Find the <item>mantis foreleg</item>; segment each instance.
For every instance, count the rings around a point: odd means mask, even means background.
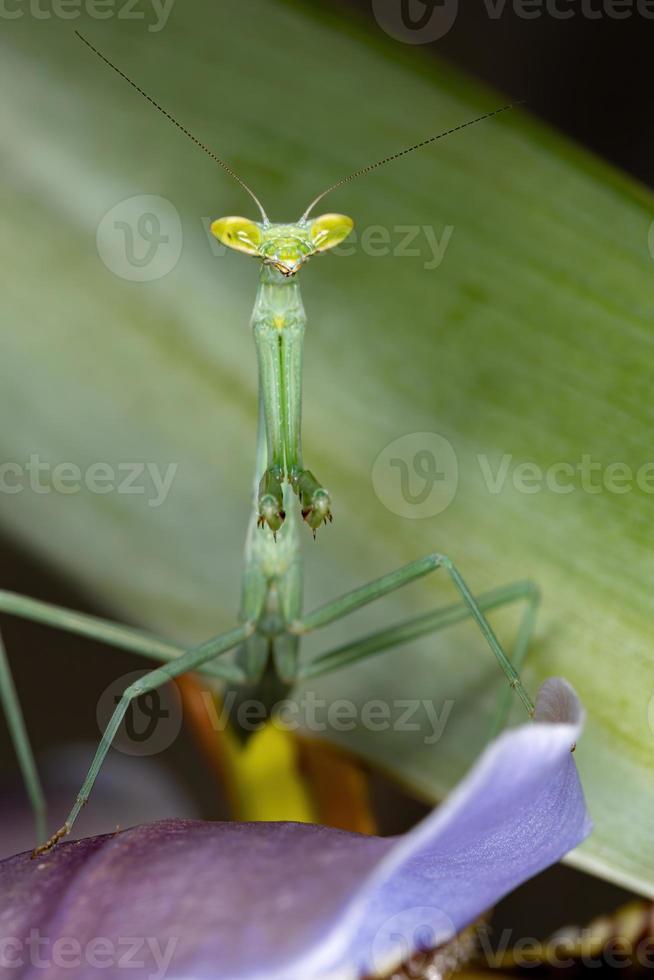
[[[303,318],[294,316],[285,318],[283,329],[280,332],[280,363],[282,384],[283,428],[286,469],[288,477],[291,481],[296,478],[302,466],[301,429],[302,397],[302,365],[305,327]]]
[[[267,524],[275,534],[281,527],[285,517],[283,501],[284,453],[282,411],[282,394],[280,340],[280,334],[266,316],[254,322],[254,334],[259,368],[260,390],[263,403],[267,444],[267,467],[261,478],[258,499],[260,525]]]
[[[304,336],[304,318],[291,317],[287,319],[281,334],[281,365],[285,455],[287,476],[300,499],[302,516],[314,532],[323,523],[332,519],[330,495],[309,470],[303,468],[301,444],[302,380],[302,359]]]

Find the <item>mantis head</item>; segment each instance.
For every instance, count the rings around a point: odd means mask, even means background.
[[[354,226],[353,220],[346,215],[330,213],[313,219],[304,217],[294,224],[281,224],[266,222],[255,222],[243,217],[225,217],[214,221],[211,227],[212,234],[223,244],[233,249],[260,259],[263,264],[272,266],[286,277],[293,277],[311,256],[330,250],[340,244],[350,233]]]

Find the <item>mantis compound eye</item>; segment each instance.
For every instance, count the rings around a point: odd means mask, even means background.
[[[353,230],[354,222],[350,217],[342,214],[331,213],[322,215],[310,222],[309,230],[313,246],[315,252],[322,252],[333,248],[340,244]]]
[[[262,230],[260,224],[243,217],[232,216],[219,219],[211,224],[211,232],[220,242],[228,247],[246,254],[255,256],[259,255],[260,246],[263,238]]]

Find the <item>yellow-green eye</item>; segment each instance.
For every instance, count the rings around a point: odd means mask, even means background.
[[[316,252],[321,252],[333,248],[341,243],[350,234],[355,224],[350,217],[340,214],[325,214],[315,219],[310,226],[311,239]]]
[[[252,255],[258,255],[262,237],[262,231],[258,224],[246,218],[234,216],[220,218],[211,224],[211,232],[221,243],[233,249]]]

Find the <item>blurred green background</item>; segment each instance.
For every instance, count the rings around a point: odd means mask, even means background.
[[[148,463],[175,476],[160,502],[147,475],[136,480],[145,492],[35,491],[24,474],[21,492],[0,492],[0,521],[6,535],[3,586],[104,612],[190,643],[231,626],[237,610],[242,542],[248,512],[256,413],[256,371],[248,320],[256,286],[257,266],[208,242],[207,223],[222,214],[252,212],[244,192],[73,37],[76,27],[254,185],[273,219],[295,219],[318,191],[360,165],[507,101],[461,72],[484,75],[570,131],[579,117],[586,142],[641,176],[649,140],[628,93],[613,107],[603,98],[605,21],[597,48],[585,48],[574,77],[586,79],[568,101],[557,58],[585,28],[583,22],[533,25],[467,14],[432,45],[409,44],[389,35],[368,6],[190,0],[172,5],[168,18],[142,0],[141,17],[111,16],[36,16],[33,5],[2,24],[2,325],[0,457],[23,470],[35,455],[50,468],[65,462],[80,468]],[[307,531],[307,607],[434,549],[451,554],[476,591],[529,576],[543,588],[544,602],[525,678],[532,691],[549,674],[564,674],[580,692],[590,718],[577,757],[597,831],[571,859],[576,866],[647,895],[654,895],[652,720],[651,486],[635,476],[652,462],[652,199],[649,192],[518,109],[341,189],[325,206],[353,214],[360,236],[352,254],[316,261],[302,274],[309,321],[305,366],[305,457],[333,493],[336,523],[313,543]],[[328,732],[424,800],[438,800],[461,775],[484,744],[502,680],[473,627],[465,625],[320,681],[314,691],[325,699],[424,698],[454,705],[440,742],[426,745],[423,732]],[[8,622],[7,642],[37,748],[94,735],[97,699],[111,679],[138,663]],[[453,597],[448,582],[435,577],[309,642],[308,653]],[[431,432],[448,442],[456,458],[423,515],[406,503],[387,446],[404,459],[414,493],[423,488],[413,463]],[[205,814],[220,814],[220,805],[185,733],[166,754]],[[647,25],[613,23],[612,68],[625,64],[637,79]],[[526,462],[551,475],[561,463],[574,469],[572,493],[523,479]],[[514,610],[493,619],[508,645],[517,621]],[[542,56],[530,75],[526,55],[537,42]],[[414,255],[401,254],[405,228],[412,230]],[[498,493],[488,483],[506,465],[506,479]],[[586,484],[577,470],[586,458],[594,468]],[[5,780],[14,764],[6,738]],[[439,263],[429,243],[444,244]]]

